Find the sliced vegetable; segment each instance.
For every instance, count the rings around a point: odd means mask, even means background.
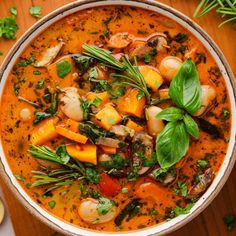
[[[74,132],[78,132],[79,130],[79,122],[77,122],[71,119],[67,119],[66,122],[66,127],[72,131]]]
[[[130,119],[129,118],[126,124],[127,127],[136,131],[136,132],[140,132],[143,131],[144,128],[135,122]]]
[[[51,47],[47,48],[42,57],[40,60],[41,61],[35,61],[34,66],[37,67],[43,67],[49,65],[56,57],[62,48],[64,44],[64,42],[62,41],[58,41],[50,43],[52,44]]]
[[[84,144],[87,142],[88,138],[85,136],[70,130],[70,129],[67,128],[61,125],[57,125],[56,128],[56,130],[57,134],[58,134],[76,142],[78,142]]]
[[[99,98],[101,101],[99,105],[99,107],[101,107],[105,105],[109,100],[109,96],[108,92],[104,91],[106,92],[98,93],[94,93],[92,92],[88,93],[87,98],[88,100],[93,101],[97,98]]]
[[[67,144],[66,149],[68,153],[68,154],[74,158],[75,158],[82,162],[87,162],[91,163],[95,165],[97,164],[97,146],[93,144],[83,144],[79,145],[77,144],[75,145],[68,145]]]
[[[117,103],[118,107],[117,107],[120,112],[126,114],[132,115],[134,116],[141,117],[143,114],[144,110],[143,108],[146,102],[146,100],[144,96],[143,95],[140,99],[139,94],[139,90],[135,89],[129,89],[123,97],[118,98]]]
[[[110,154],[115,154],[117,152],[117,148],[113,147],[106,146],[104,145],[100,145],[101,148],[105,153]]]
[[[111,197],[116,195],[121,191],[121,187],[119,183],[116,179],[111,178],[110,176],[105,173],[102,173],[101,176],[101,180],[99,184],[99,187],[102,194],[108,197]]]
[[[149,87],[153,90],[152,91],[156,92],[158,89],[163,83],[163,79],[161,75],[159,73],[157,69],[151,66],[139,66],[139,69],[148,87]]]
[[[46,142],[51,140],[57,137],[57,134],[55,126],[55,119],[51,119],[43,122],[38,126],[36,127],[32,133],[30,140],[33,145],[40,145],[46,143]]]
[[[122,118],[113,106],[109,104],[106,104],[103,109],[98,112],[95,116],[96,120],[96,123],[102,127],[108,130],[110,130],[112,126],[120,122]]]

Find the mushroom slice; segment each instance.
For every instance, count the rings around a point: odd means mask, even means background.
[[[126,126],[122,125],[114,125],[113,127],[112,125],[111,132],[114,133],[119,136],[123,137],[127,137],[129,134],[132,138],[134,136],[135,130],[132,129]]]
[[[104,145],[110,147],[118,148],[119,146],[120,141],[116,139],[103,137],[100,137],[96,142],[97,145]]]
[[[152,34],[148,37],[147,42],[149,47],[155,48],[157,52],[163,52],[169,47],[168,44],[166,35],[161,33],[156,33]]]
[[[199,176],[199,183],[195,184],[188,192],[187,196],[185,197],[189,199],[198,197],[201,194],[206,190],[213,180],[215,175],[214,174],[210,168],[206,170],[205,173]]]
[[[60,51],[64,44],[64,42],[62,41],[59,42],[54,46],[48,48],[45,52],[40,61],[36,61],[34,64],[35,67],[43,67],[48,65],[53,61]]]
[[[0,200],[0,225],[2,223],[5,213],[5,211],[3,203],[1,199]]]

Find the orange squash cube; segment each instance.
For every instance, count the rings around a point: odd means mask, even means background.
[[[79,122],[75,121],[71,119],[67,119],[66,122],[66,127],[70,130],[74,132],[79,132]]]
[[[94,101],[96,98],[97,97],[101,99],[102,100],[99,106],[100,107],[104,106],[109,100],[109,97],[108,92],[96,93],[90,92],[89,94],[88,92],[87,99],[90,101]]]
[[[87,162],[91,163],[95,165],[97,164],[97,146],[93,144],[78,144],[76,145],[67,145],[66,147],[68,154],[74,158],[75,158],[82,162]]]
[[[153,68],[155,67],[144,65],[146,66],[139,66],[139,69],[144,78],[145,81],[148,87],[149,87],[153,90],[152,91],[156,92],[158,89],[163,83],[163,79],[162,77],[156,68]]]
[[[129,119],[127,123],[126,124],[127,127],[132,129],[136,131],[136,132],[140,132],[143,131],[143,127],[138,124],[135,122]]]
[[[57,137],[57,133],[55,127],[55,121],[54,119],[50,119],[43,122],[38,126],[36,128],[33,132],[30,140],[33,145],[41,145],[48,141],[49,141]]]
[[[134,115],[135,116],[140,117],[143,115],[145,103],[146,103],[146,98],[143,96],[139,101],[137,94],[138,96],[139,90],[137,89],[129,89],[124,96],[119,98],[117,101],[118,108],[119,112],[126,114]]]
[[[110,130],[112,126],[120,122],[122,118],[117,111],[112,105],[108,104],[104,106],[104,108],[98,112],[95,116],[96,120],[95,121],[98,125],[108,130]]]

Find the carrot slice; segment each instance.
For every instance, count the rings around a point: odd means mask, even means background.
[[[87,142],[88,138],[85,136],[78,133],[72,131],[60,125],[56,126],[56,133],[58,133],[58,134],[67,138],[74,141],[84,144]]]
[[[55,127],[55,121],[54,119],[50,119],[43,122],[38,126],[36,128],[33,132],[31,136],[31,143],[34,145],[40,145],[46,142],[51,140],[52,139],[56,138],[57,134]]]
[[[82,162],[87,162],[91,163],[95,165],[97,164],[97,146],[93,144],[77,144],[75,145],[67,145],[66,147],[68,154],[74,158],[75,158]]]
[[[127,47],[132,41],[134,37],[135,36],[133,36],[126,32],[121,32],[123,33],[117,33],[111,36],[108,43],[110,47],[119,49]]]
[[[139,125],[133,121],[129,119],[127,123],[126,122],[126,126],[136,131],[136,132],[140,132],[143,131],[143,127]]]
[[[67,119],[66,122],[66,127],[72,131],[74,132],[78,132],[79,130],[78,131],[79,126],[79,122],[75,121],[71,119]]]
[[[100,145],[101,148],[105,153],[110,154],[116,154],[116,148],[103,145]]]

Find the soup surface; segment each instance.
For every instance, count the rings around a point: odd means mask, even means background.
[[[1,137],[5,153],[12,171],[27,193],[43,208],[64,220],[80,227],[109,231],[120,231],[135,230],[154,225],[182,214],[186,214],[210,185],[222,164],[229,140],[231,125],[230,103],[226,87],[220,71],[210,54],[192,34],[172,20],[156,13],[141,9],[119,6],[88,9],[71,15],[52,25],[28,45],[14,66],[6,83],[1,102]]]

